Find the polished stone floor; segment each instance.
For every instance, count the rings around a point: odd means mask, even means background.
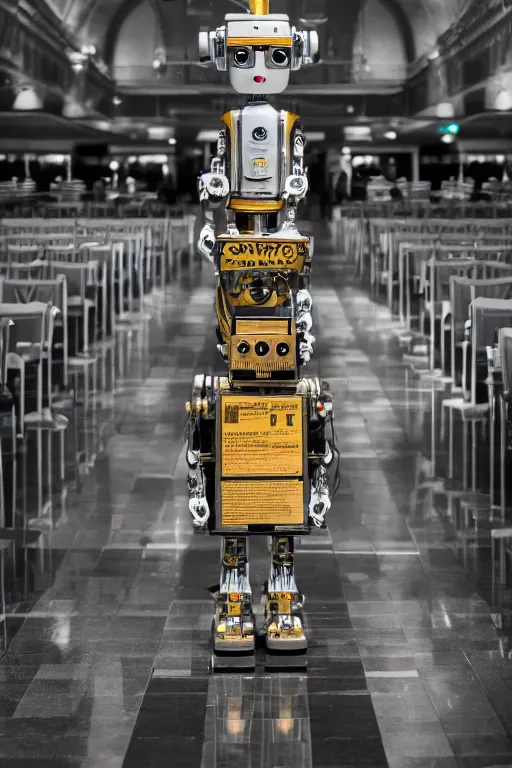
[[[307,674],[209,675],[209,633],[212,603],[208,588],[218,582],[218,539],[192,534],[187,508],[183,446],[184,408],[193,374],[214,366],[212,279],[207,268],[197,269],[195,285],[187,269],[163,300],[155,301],[150,322],[118,333],[115,350],[106,351],[95,372],[96,390],[86,392],[61,445],[58,435],[32,434],[27,460],[18,472],[17,515],[23,515],[27,529],[6,561],[9,647],[0,664],[0,766],[13,767],[166,768],[474,768],[512,766],[512,668],[503,631],[496,630],[496,605],[492,605],[488,531],[460,512],[461,489],[476,487],[470,441],[485,465],[486,436],[454,424],[452,479],[445,480],[449,459],[439,393],[412,376],[403,366],[389,315],[354,284],[350,265],[319,243],[314,276],[316,356],[312,371],[330,382],[334,397],[342,483],[330,513],[328,532],[317,532],[298,543],[297,578],[307,597],[306,616],[310,645]],[[253,542],[251,578],[255,595],[268,574],[264,542]],[[65,483],[59,478],[63,455]]]

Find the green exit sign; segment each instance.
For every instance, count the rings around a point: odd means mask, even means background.
[[[451,124],[440,126],[439,129],[439,133],[446,135],[446,134],[451,135],[456,135],[459,133],[460,127],[458,123],[449,123]]]

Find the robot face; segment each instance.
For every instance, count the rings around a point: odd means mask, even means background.
[[[241,45],[228,48],[228,66],[231,85],[238,93],[247,95],[270,94],[282,93],[288,87],[292,53],[291,46],[275,45],[256,46],[252,45]]]
[[[297,52],[294,48],[294,35],[287,16],[278,14],[258,16],[254,15],[238,15],[232,14],[226,16],[226,62],[231,84],[239,94],[250,95],[279,94],[287,88],[289,81],[289,75]]]

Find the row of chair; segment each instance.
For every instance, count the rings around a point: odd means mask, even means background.
[[[404,217],[394,220],[367,210],[362,215],[350,216],[335,228],[338,246],[353,255],[354,267],[361,282],[367,285],[375,299],[385,302],[394,320],[393,332],[402,348],[404,363],[424,385],[430,385],[440,393],[442,414],[441,441],[448,440],[447,484],[453,482],[458,460],[454,448],[454,436],[458,424],[468,425],[474,436],[479,429],[488,447],[487,487],[482,486],[482,474],[475,459],[471,462],[469,482],[463,466],[465,480],[459,494],[464,503],[470,525],[481,527],[483,514],[494,541],[501,541],[500,575],[502,582],[508,579],[507,564],[512,556],[511,502],[509,477],[511,464],[510,433],[512,418],[510,407],[512,387],[512,218],[473,219],[465,218],[449,219]],[[439,477],[432,478],[439,485]]]
[[[117,348],[122,352],[125,339],[131,339],[134,329],[143,334],[150,316],[161,304],[166,286],[179,275],[183,267],[182,256],[188,251],[193,231],[189,217],[167,219],[110,220],[60,219],[53,221],[33,218],[0,220],[0,455],[0,516],[1,620],[5,634],[6,600],[3,565],[13,551],[23,525],[15,500],[19,464],[28,446],[36,440],[39,461],[44,433],[48,435],[48,446],[56,439],[60,456],[57,473],[59,485],[65,485],[65,442],[71,418],[79,407],[86,412],[90,405],[89,394],[98,387],[98,360],[113,359]],[[75,427],[73,439],[78,439]]]

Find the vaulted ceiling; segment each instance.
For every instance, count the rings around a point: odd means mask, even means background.
[[[111,57],[113,48],[118,32],[127,16],[140,4],[141,0],[46,0],[67,26],[81,41],[96,45],[107,62]],[[393,15],[401,30],[409,60],[426,53],[435,46],[437,38],[455,22],[471,2],[482,2],[482,0],[382,0]],[[291,11],[292,20],[299,15],[319,12],[328,14],[330,30],[339,28],[339,38],[354,39],[356,25],[361,16],[362,9],[366,0],[299,0],[271,0],[271,12]],[[190,9],[214,7],[214,22],[225,13],[235,10],[235,6],[227,0],[177,0],[173,5],[181,19],[185,19]],[[157,14],[161,14],[162,26],[171,6],[161,0],[150,0]],[[198,16],[197,25],[206,22]]]

